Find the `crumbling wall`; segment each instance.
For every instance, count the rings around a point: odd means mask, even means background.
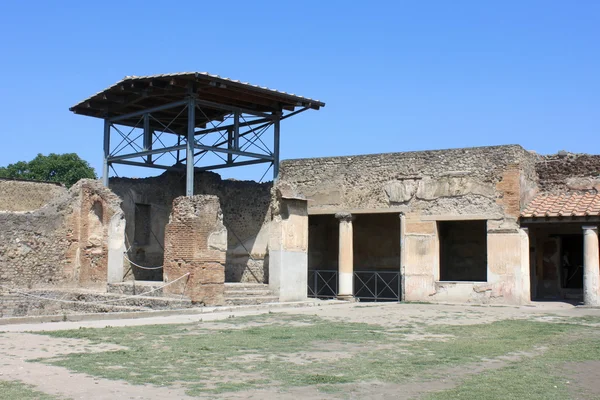
[[[21,211],[31,211],[36,210],[47,204],[56,198],[66,193],[67,189],[60,184],[48,182],[44,182],[28,181],[0,178],[0,211],[16,212]]]
[[[286,160],[281,163],[279,182],[290,185],[308,199],[310,214],[325,213],[334,213],[338,211],[365,212],[372,210],[391,209],[399,212],[429,215],[451,215],[485,214],[502,219],[506,215],[511,216],[514,227],[522,204],[520,187],[527,185],[529,192],[535,187],[535,175],[533,171],[533,160],[536,156],[517,145],[487,147],[354,156],[291,160]],[[506,201],[505,196],[510,195],[505,188],[507,180],[515,184],[516,202]]]
[[[164,288],[165,293],[185,294],[194,302],[206,305],[220,305],[224,303],[225,266],[227,247],[227,231],[223,223],[223,214],[221,210],[218,197],[205,195],[198,195],[191,197],[179,197],[174,200],[169,223],[165,230],[165,251],[164,278],[166,282],[176,282]],[[188,273],[188,278],[180,279]]]
[[[554,155],[540,156],[536,164],[536,171],[539,177],[539,184],[542,191],[550,193],[563,193],[567,191],[587,191],[595,193],[600,192],[600,155],[576,154],[562,152]]]
[[[0,212],[0,284],[12,287],[76,286],[104,286],[108,278],[109,241],[110,227],[123,218],[119,207],[120,199],[95,180],[82,180],[40,209],[29,212]]]
[[[195,175],[195,193],[202,195],[213,195],[218,197],[223,213],[223,221],[228,233],[227,241],[226,280],[230,282],[257,282],[262,283],[268,281],[268,259],[267,255],[268,235],[268,225],[271,219],[270,211],[271,183],[258,183],[250,181],[222,180],[219,175],[211,172],[202,172]],[[159,176],[141,179],[119,178],[111,178],[110,188],[123,199],[123,208],[127,222],[126,234],[131,246],[127,255],[133,262],[145,266],[158,266],[163,264],[165,228],[168,222],[174,198],[185,195],[185,176],[179,173],[167,172]],[[148,243],[142,244],[135,242],[136,222],[136,204],[150,206],[150,220],[149,227],[151,231]],[[136,268],[131,268],[137,280],[162,280],[161,271],[149,271]]]

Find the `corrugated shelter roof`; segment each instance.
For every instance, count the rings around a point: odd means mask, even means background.
[[[537,196],[530,202],[525,210],[521,213],[521,217],[526,218],[571,217],[579,217],[600,216],[600,194],[596,193],[568,193],[559,195],[545,194],[541,194]]]
[[[284,110],[293,111],[298,107],[316,109],[326,106],[321,101],[293,94],[203,72],[181,72],[176,73],[141,76],[127,76],[113,85],[89,97],[69,109],[74,113],[101,118],[117,117],[181,100],[191,92],[199,99],[217,104],[265,113],[280,112]],[[209,120],[217,120],[229,113],[217,108],[212,108],[204,104],[203,109],[204,113],[198,116],[197,126],[202,126]],[[170,122],[177,113],[172,110],[153,112],[153,117],[163,122]],[[138,119],[119,121],[120,124],[134,126],[138,123]],[[177,123],[173,126],[177,128]]]

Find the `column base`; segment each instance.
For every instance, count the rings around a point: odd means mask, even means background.
[[[352,295],[338,295],[336,298],[337,300],[351,302],[356,302],[359,300]]]

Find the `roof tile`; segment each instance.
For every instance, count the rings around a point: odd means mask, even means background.
[[[575,217],[596,216],[600,216],[600,193],[586,193],[584,194],[572,193],[555,195],[547,194],[541,194],[535,197],[521,214],[521,217],[529,218],[573,216]]]

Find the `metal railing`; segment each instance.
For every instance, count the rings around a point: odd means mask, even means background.
[[[308,270],[308,297],[321,298],[336,298],[338,291],[338,270]]]
[[[401,301],[401,284],[400,273],[396,271],[354,271],[354,296],[360,300],[375,301]]]
[[[401,280],[400,273],[396,271],[354,271],[354,296],[359,299],[365,301],[401,301]],[[319,298],[335,298],[338,292],[338,270],[308,270],[308,287],[307,289],[308,297]]]

